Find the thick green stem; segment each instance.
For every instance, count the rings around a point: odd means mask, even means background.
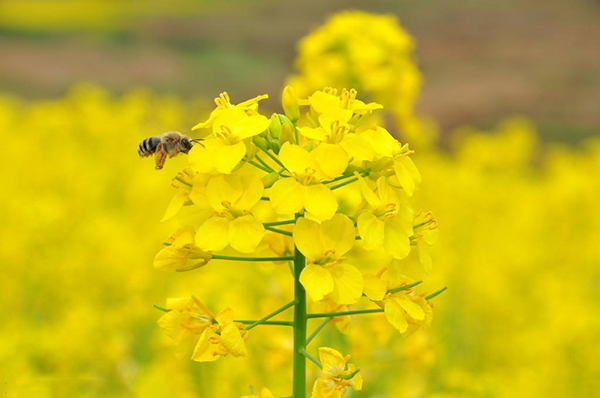
[[[307,315],[306,292],[300,281],[300,275],[305,266],[306,261],[304,256],[295,246],[294,265],[294,298],[296,302],[294,309],[293,362],[293,398],[306,398],[306,359],[300,350],[304,350],[307,332]],[[296,219],[300,216],[296,214]]]

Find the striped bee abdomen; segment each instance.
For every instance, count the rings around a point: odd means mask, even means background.
[[[156,150],[157,147],[160,142],[160,138],[158,137],[151,137],[144,139],[138,146],[138,152],[139,156],[143,157],[152,155]]]

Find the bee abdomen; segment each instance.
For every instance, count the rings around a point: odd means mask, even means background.
[[[152,155],[156,150],[157,147],[161,140],[157,137],[151,137],[144,139],[138,146],[138,152],[139,156],[143,157]]]

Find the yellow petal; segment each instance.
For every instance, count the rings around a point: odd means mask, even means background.
[[[346,170],[349,160],[348,155],[344,149],[340,145],[336,144],[321,143],[312,153],[320,169],[324,175],[331,179],[341,175]]]
[[[405,313],[396,297],[390,297],[385,300],[385,305],[384,309],[386,318],[392,325],[402,333],[403,333],[407,330],[408,326]]]
[[[211,206],[215,210],[221,211],[226,208],[224,204],[230,205],[238,200],[242,196],[243,188],[242,183],[239,179],[232,176],[222,175],[211,178],[206,187],[206,195]]]
[[[297,220],[293,232],[293,239],[300,252],[310,259],[317,259],[323,256],[325,249],[322,242],[320,225],[316,222],[303,217]]]
[[[400,184],[404,190],[407,196],[412,196],[414,192],[416,185],[421,182],[421,177],[416,167],[412,161],[409,156],[403,156],[394,160],[394,170],[397,178]]]
[[[286,168],[293,173],[304,174],[307,168],[315,169],[316,165],[310,153],[304,149],[296,145],[293,145],[286,141],[281,148],[279,154],[279,158]]]
[[[241,335],[240,331],[235,324],[231,323],[221,330],[221,344],[235,357],[246,356],[247,353],[244,341]]]
[[[357,374],[352,380],[352,388],[356,391],[361,391],[363,386],[363,379],[361,375],[359,374]]]
[[[165,221],[175,216],[187,201],[189,197],[190,190],[181,188],[177,190],[177,191],[169,203],[169,204],[161,221]]]
[[[214,161],[214,165],[215,169],[221,173],[225,174],[229,174],[239,163],[242,159],[246,153],[246,147],[243,142],[238,142],[237,144],[231,145],[224,145],[216,152]]]
[[[212,355],[216,349],[215,345],[211,344],[210,337],[217,336],[212,328],[208,328],[203,331],[197,344],[196,345],[192,355],[192,360],[199,362],[211,362],[215,361],[220,357],[217,355]]]
[[[311,398],[330,398],[334,397],[335,392],[335,388],[336,384],[333,382],[324,378],[318,378],[314,383],[312,391]]]
[[[251,176],[245,176],[241,179],[243,188],[242,195],[237,200],[234,207],[239,210],[249,210],[260,201],[260,199],[264,191],[264,186],[262,181],[256,174]]]
[[[426,247],[426,243],[421,240],[423,239],[418,239],[417,244],[419,256],[419,260],[428,274],[431,270],[433,266],[431,257],[428,252],[428,248]]]
[[[322,369],[324,374],[331,376],[337,376],[345,370],[346,360],[341,353],[334,349],[327,347],[319,347],[319,358],[322,365]]]
[[[339,304],[352,304],[357,302],[360,298],[363,292],[364,282],[362,274],[354,266],[344,263],[340,263],[331,266],[328,268],[333,279],[334,287],[330,296],[333,301]]]
[[[262,115],[254,115],[246,118],[236,124],[233,133],[239,140],[244,139],[252,137],[261,133],[267,129],[271,120]]]
[[[417,304],[410,299],[406,294],[401,294],[397,299],[399,304],[410,317],[416,320],[423,320],[425,315],[423,309]]]
[[[320,229],[324,249],[328,251],[334,250],[334,254],[332,257],[337,258],[341,257],[349,251],[354,244],[356,236],[356,231],[353,222],[348,217],[343,214],[336,214],[330,219],[322,222]]]
[[[245,216],[239,217],[230,222],[228,238],[230,245],[236,250],[243,253],[250,253],[254,251],[264,236],[265,230],[263,225],[251,215],[247,215]]]
[[[233,323],[234,318],[234,314],[232,308],[228,307],[223,310],[217,314],[215,318],[218,324],[223,327]]]
[[[206,251],[218,251],[223,249],[227,246],[229,239],[229,227],[230,221],[225,218],[215,216],[210,218],[197,230],[196,237],[196,246],[197,246]]]
[[[183,267],[187,263],[188,259],[185,249],[178,249],[170,247],[167,247],[162,249],[156,254],[153,262],[153,266],[156,270],[167,271],[174,271],[179,268]]]
[[[387,291],[386,285],[384,281],[374,275],[370,274],[366,274],[363,276],[364,282],[364,292],[366,296],[370,299],[375,301],[379,301],[383,299]]]
[[[189,150],[188,158],[190,166],[193,170],[199,173],[211,173],[215,169],[214,160],[214,155],[223,145],[220,140],[212,138],[212,139],[203,140],[202,145],[194,145],[190,151]]]
[[[324,129],[321,127],[316,128],[306,127],[299,127],[298,130],[301,135],[307,138],[319,141],[327,141],[327,136],[328,132]]]
[[[392,219],[386,220],[384,228],[384,239],[383,246],[386,252],[390,254],[397,259],[403,259],[410,253],[410,240],[401,220],[396,217]]]
[[[370,188],[365,179],[359,176],[358,184],[362,195],[369,205],[373,208],[377,209],[383,205],[381,198]]]
[[[340,146],[356,161],[360,162],[365,161],[370,161],[374,159],[375,153],[369,142],[363,137],[357,134],[346,134],[345,138],[340,142]]]
[[[169,337],[176,340],[180,338],[181,334],[186,330],[182,326],[182,317],[188,316],[179,311],[173,310],[172,311],[165,313],[157,322],[162,331]]]
[[[206,193],[206,187],[209,180],[210,179],[208,174],[204,174],[196,173],[193,180],[193,184],[189,195],[189,199],[191,199],[194,204],[202,209],[209,209],[210,205]]]
[[[338,206],[337,200],[333,192],[329,188],[322,184],[317,184],[304,187],[303,196],[304,208],[320,221],[329,219],[334,215],[337,210]]]
[[[293,178],[284,178],[277,181],[271,188],[269,192],[270,198],[270,203],[277,214],[285,215],[292,215],[299,212],[303,209],[303,197],[304,187]]]
[[[246,100],[235,105],[235,108],[240,109],[256,109],[258,106],[258,102],[264,99],[268,99],[270,95],[266,94],[262,94],[264,95],[259,95],[253,98]]]
[[[376,129],[364,131],[360,135],[366,139],[371,145],[376,154],[381,157],[391,157],[400,149],[400,145],[396,139],[385,129],[378,126]]]
[[[311,106],[316,112],[321,113],[341,108],[341,102],[340,98],[331,94],[326,93],[322,91],[317,91],[309,97],[309,102]]]
[[[377,250],[381,248],[384,242],[385,230],[385,225],[383,221],[379,220],[376,216],[369,212],[364,212],[357,218],[357,223],[359,234],[363,242],[363,247],[367,250]]]
[[[329,271],[320,265],[314,264],[308,264],[302,271],[300,277],[300,281],[313,301],[318,301],[333,290],[334,284],[332,277]]]

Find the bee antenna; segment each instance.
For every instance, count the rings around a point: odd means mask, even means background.
[[[195,139],[191,139],[190,142],[199,142],[204,140],[204,138],[199,138]]]

